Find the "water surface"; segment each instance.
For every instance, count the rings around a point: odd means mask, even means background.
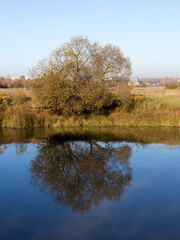
[[[89,239],[154,239],[180,239],[180,130],[175,128],[163,128],[159,129],[153,128],[97,128],[85,129],[73,128],[54,130],[50,129],[22,130],[1,130],[0,135],[0,189],[1,193],[0,204],[0,239]]]

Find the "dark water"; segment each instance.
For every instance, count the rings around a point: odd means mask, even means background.
[[[52,239],[81,239],[85,240],[98,239],[123,239],[152,240],[180,239],[180,129],[170,128],[153,129],[147,128],[142,129],[124,128],[95,128],[91,129],[39,130],[4,130],[0,132],[0,239],[34,239]]]

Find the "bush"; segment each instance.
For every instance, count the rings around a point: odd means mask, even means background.
[[[131,93],[131,87],[126,84],[120,84],[117,88],[115,93],[114,95],[115,101],[120,108],[127,111],[131,110],[133,107],[133,100],[134,98],[132,94]]]
[[[0,113],[6,109],[11,103],[12,99],[4,96],[3,95],[0,91]]]
[[[28,100],[29,102],[31,98],[28,97],[23,90],[18,90],[17,89],[16,94],[13,99],[12,104],[15,105],[24,105],[28,103]]]
[[[180,85],[176,83],[173,83],[166,85],[166,88],[169,89],[175,89],[180,88]]]

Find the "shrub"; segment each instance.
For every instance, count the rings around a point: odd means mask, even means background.
[[[17,89],[16,94],[13,99],[12,104],[15,105],[25,105],[30,99],[25,93],[23,90],[18,90]]]
[[[120,84],[117,88],[115,93],[114,95],[115,101],[118,105],[119,107],[120,105],[121,109],[123,109],[127,111],[131,110],[133,107],[133,98],[134,98],[132,94],[131,95],[131,90],[130,86],[129,86],[126,84]]]
[[[169,89],[175,89],[180,88],[180,85],[176,83],[173,83],[166,85],[166,88]]]

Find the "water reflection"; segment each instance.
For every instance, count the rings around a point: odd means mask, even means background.
[[[3,155],[6,149],[8,148],[7,145],[2,145],[4,146],[0,146],[0,155]]]
[[[0,206],[0,239],[111,239],[180,239],[179,227],[180,223],[180,163],[179,159],[180,149],[180,129],[170,128],[128,128],[78,128],[68,128],[70,129],[46,130],[41,129],[27,130],[3,129],[0,133],[0,187],[1,193]],[[115,200],[121,198],[120,201],[103,201],[106,199]],[[74,212],[80,212],[85,214],[72,214],[71,208]],[[66,206],[63,210],[60,206]],[[32,186],[29,177],[31,177]]]
[[[67,139],[63,139],[57,136],[52,136],[44,142],[38,144],[38,152],[34,160],[32,160],[29,168],[31,175],[31,181],[33,185],[38,186],[41,191],[51,196],[52,199],[58,204],[71,207],[73,211],[83,212],[89,210],[94,205],[98,205],[104,198],[114,200],[119,199],[124,191],[126,186],[128,186],[132,178],[132,170],[128,163],[132,153],[132,150],[130,146],[126,144],[114,144],[106,142],[101,142],[93,140],[81,141],[71,141]]]
[[[167,143],[172,146],[180,143],[180,129],[164,128],[160,129],[150,128],[143,128],[141,129],[131,128],[72,128],[70,129],[46,129],[21,130],[5,129],[0,132],[0,156],[6,151],[10,143],[15,143],[16,150],[16,154],[20,155],[27,151],[29,143],[34,143],[38,150],[36,157],[31,162],[29,169],[31,176],[31,181],[33,185],[38,186],[41,191],[51,196],[54,201],[58,204],[71,207],[72,210],[81,212],[89,210],[93,205],[97,205],[104,199],[119,199],[125,188],[130,183],[132,176],[132,170],[129,165],[129,160],[132,154],[132,150],[128,142],[133,142],[145,146],[150,143],[154,142],[159,143]],[[126,145],[121,143],[126,141]]]

